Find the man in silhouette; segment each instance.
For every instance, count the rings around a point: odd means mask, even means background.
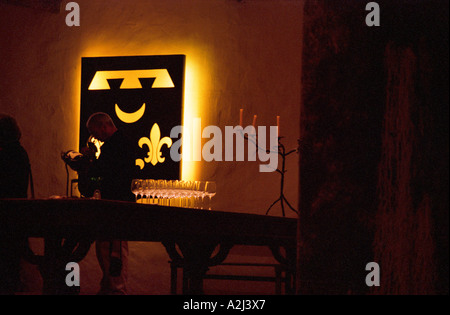
[[[133,152],[130,141],[124,133],[116,127],[110,116],[105,113],[99,112],[91,115],[86,124],[87,129],[92,136],[103,143],[99,157],[92,162],[86,170],[79,172],[79,188],[81,193],[85,196],[92,196],[95,190],[99,190],[103,199],[126,201],[134,201],[134,196],[130,190],[130,186],[134,171],[135,164]],[[96,241],[96,252],[99,263],[103,273],[99,294],[127,294],[126,284],[127,280],[128,246],[127,241],[111,240],[109,241]],[[85,149],[83,154],[94,154],[89,149]]]
[[[5,198],[27,198],[28,187],[30,172],[30,164],[27,152],[20,143],[21,133],[16,121],[13,117],[5,114],[0,114],[0,199]],[[9,233],[5,233],[0,226],[0,294],[13,294],[20,289],[20,273],[21,259],[26,255],[33,255],[28,245],[28,241],[26,237],[11,236]]]

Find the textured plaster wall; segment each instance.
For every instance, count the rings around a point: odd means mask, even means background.
[[[281,133],[288,148],[296,147],[299,130],[301,94],[302,1],[284,0],[251,0],[239,2],[230,0],[101,1],[78,0],[81,11],[81,27],[68,27],[65,23],[65,0],[59,13],[0,3],[0,71],[2,78],[0,89],[0,110],[16,117],[22,130],[22,143],[27,150],[31,160],[37,198],[46,198],[52,195],[66,195],[66,174],[64,165],[60,158],[60,151],[78,148],[81,57],[100,56],[179,54],[186,54],[185,118],[202,117],[202,126],[215,125],[222,127],[239,124],[239,108],[244,108],[244,123],[251,124],[254,114],[258,114],[258,125],[276,125],[276,115],[281,115]],[[264,214],[269,205],[278,197],[279,177],[278,173],[258,173],[258,162],[195,162],[186,178],[218,181],[218,190],[214,207],[221,210]],[[130,284],[131,292],[168,294],[169,277],[166,253],[159,244],[136,243],[131,246],[132,268]],[[298,156],[293,154],[287,162],[286,197],[295,207],[298,202]],[[92,251],[82,265],[86,273],[81,292],[94,293],[100,274]],[[278,205],[272,209],[272,215],[282,215]],[[30,270],[29,282],[37,281]],[[144,287],[147,282],[152,282],[152,288]],[[77,175],[70,170],[70,179]]]

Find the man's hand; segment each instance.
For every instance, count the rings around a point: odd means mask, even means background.
[[[95,159],[95,156],[96,150],[95,146],[91,147],[92,146],[88,146],[81,148],[80,152],[82,155],[86,157],[91,161]]]

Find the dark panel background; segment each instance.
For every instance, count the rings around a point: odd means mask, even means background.
[[[172,128],[177,125],[181,125],[184,84],[185,55],[165,55],[163,56],[136,56],[114,57],[94,57],[82,58],[81,108],[80,119],[80,148],[86,145],[89,134],[86,128],[86,122],[90,115],[96,112],[104,112],[109,114],[118,128],[124,130],[135,144],[135,157],[143,159],[147,156],[148,147],[139,148],[138,142],[141,137],[150,137],[150,131],[155,122],[159,125],[161,132],[161,137],[168,137]],[[152,88],[154,79],[140,78],[142,89],[119,89],[123,79],[109,80],[110,90],[87,90],[96,71],[115,70],[138,70],[140,69],[167,69],[175,87],[171,88]],[[178,179],[180,171],[180,162],[173,162],[170,157],[170,150],[165,144],[161,150],[162,156],[166,158],[164,163],[159,163],[154,166],[147,162],[141,171],[136,165],[136,176],[140,178],[169,179]],[[141,107],[144,102],[147,106],[143,117],[136,122],[131,124],[122,122],[115,113],[115,104],[118,104],[122,111],[129,113],[136,111]],[[172,139],[174,142],[178,139]]]

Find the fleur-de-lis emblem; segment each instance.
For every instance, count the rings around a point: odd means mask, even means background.
[[[148,152],[147,156],[144,160],[140,159],[135,160],[136,165],[143,169],[146,163],[150,163],[155,166],[158,163],[162,163],[165,161],[165,157],[162,157],[161,147],[166,144],[169,149],[172,144],[172,139],[169,137],[163,137],[161,140],[161,135],[160,128],[156,122],[152,127],[150,134],[150,138],[144,137],[140,138],[138,142],[139,147],[142,148],[145,144],[148,148]]]

